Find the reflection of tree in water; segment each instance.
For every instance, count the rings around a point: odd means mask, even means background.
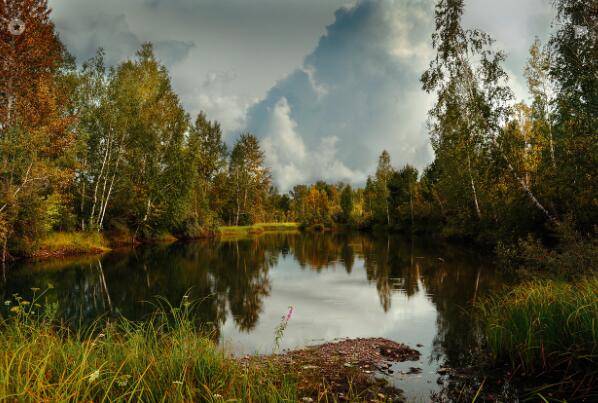
[[[419,289],[418,282],[419,276],[418,269],[418,265],[414,264],[415,260],[413,254],[413,245],[399,238],[389,235],[373,237],[365,237],[362,239],[364,264],[366,270],[368,281],[375,282],[383,309],[387,312],[391,306],[391,296],[392,292],[402,292],[409,296],[414,295]]]
[[[313,270],[319,272],[340,260],[342,247],[346,242],[346,236],[338,234],[318,233],[301,233],[291,239],[290,247],[293,255],[302,268],[308,267]]]
[[[361,276],[361,261],[367,280],[375,285],[384,311],[390,311],[393,293],[400,293],[410,297],[424,291],[437,310],[437,330],[431,360],[447,359],[449,365],[457,365],[467,361],[471,347],[477,345],[479,337],[467,309],[474,298],[479,298],[484,291],[497,285],[493,272],[483,269],[480,262],[456,252],[456,249],[385,235],[303,233],[299,234],[276,234],[250,239],[217,242],[209,240],[169,245],[154,245],[127,253],[115,253],[101,259],[94,258],[58,263],[47,262],[15,272],[0,289],[6,300],[14,291],[29,296],[31,287],[46,288],[49,282],[57,287],[49,295],[49,302],[57,301],[64,317],[88,322],[105,313],[121,314],[132,319],[142,319],[155,308],[140,301],[153,301],[158,294],[177,306],[188,292],[191,299],[201,301],[193,317],[200,326],[210,326],[217,338],[229,311],[239,330],[248,331],[254,328],[263,309],[264,299],[271,291],[269,271],[278,264],[279,259],[291,254],[302,268],[319,272],[337,264],[343,264],[348,274]]]
[[[56,286],[49,294],[47,303],[58,302],[61,316],[70,320],[73,324],[88,323],[102,315],[122,315],[131,319],[142,319],[155,310],[156,297],[161,296],[175,306],[179,305],[185,295],[189,294],[191,300],[197,300],[199,305],[194,312],[194,320],[200,325],[209,327],[218,336],[219,329],[226,319],[227,305],[240,330],[249,331],[254,327],[262,308],[262,300],[270,291],[268,272],[276,263],[280,252],[279,242],[265,242],[261,239],[225,242],[203,241],[184,244],[160,245],[138,249],[130,253],[118,253],[105,256],[101,261],[96,258],[64,262],[60,269],[48,270],[43,263],[35,267],[30,267],[9,278],[8,282],[0,290],[8,299],[14,291],[29,296],[31,287],[46,289],[49,283]]]

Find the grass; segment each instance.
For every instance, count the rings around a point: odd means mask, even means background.
[[[57,304],[39,305],[46,293],[32,288],[34,295],[29,301],[16,294],[0,307],[0,401],[83,401],[122,402],[126,401],[163,402],[290,402],[305,401],[324,402],[337,401],[339,386],[346,385],[345,398],[352,401],[388,401],[384,397],[379,400],[381,390],[387,393],[396,392],[383,382],[360,378],[344,365],[346,360],[337,358],[338,365],[323,375],[312,371],[304,371],[305,363],[299,359],[286,360],[280,355],[233,358],[215,344],[209,334],[201,332],[193,321],[194,304],[185,297],[179,307],[170,306],[165,299],[158,299],[155,313],[144,322],[132,322],[123,318],[112,321],[104,318],[85,330],[73,331],[56,320]],[[312,363],[315,358],[303,352],[300,356]]]
[[[532,374],[544,373],[566,368],[569,372],[579,370],[588,375],[593,371],[595,376],[598,363],[598,278],[593,277],[579,280],[573,283],[555,280],[534,281],[521,284],[505,293],[483,301],[480,306],[481,316],[489,348],[495,360],[499,362],[509,362],[514,368],[522,368],[524,372]]]
[[[223,226],[218,228],[218,234],[223,237],[233,237],[240,236],[257,235],[269,232],[284,232],[289,231],[291,232],[299,230],[299,223],[258,223],[250,226]]]
[[[98,324],[94,330],[74,332],[65,327],[55,325],[51,306],[45,309],[38,305],[39,298],[27,302],[16,295],[10,306],[10,316],[0,321],[0,400],[21,401],[192,401],[221,402],[231,400],[251,402],[298,401],[294,377],[281,373],[274,367],[243,365],[230,357],[194,327],[184,306],[173,308],[168,306],[144,323],[134,323],[123,319],[113,323]]]
[[[51,257],[70,256],[82,254],[101,253],[109,251],[106,240],[100,233],[94,232],[56,232],[50,234],[41,241],[38,250],[35,252],[34,257]]]

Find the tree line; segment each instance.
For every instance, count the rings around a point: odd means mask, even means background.
[[[223,140],[221,126],[201,113],[193,119],[187,114],[173,89],[167,69],[156,57],[151,44],[144,44],[134,58],[112,67],[105,66],[103,50],[79,67],[58,38],[45,1],[27,0],[0,4],[0,16],[4,22],[17,10],[24,28],[23,32],[11,32],[3,26],[0,32],[1,69],[0,118],[0,236],[3,262],[13,255],[28,254],[35,250],[40,240],[53,231],[115,231],[136,240],[152,238],[166,231],[180,237],[194,237],[206,235],[221,223],[238,225],[277,219],[270,205],[273,193],[269,170],[264,167],[264,156],[256,137],[250,133],[242,134],[229,151]]]
[[[596,187],[598,108],[598,9],[593,1],[558,0],[553,3],[556,8],[555,31],[545,45],[537,39],[530,45],[529,57],[524,72],[528,87],[530,102],[516,101],[503,66],[506,56],[495,48],[493,39],[482,31],[464,28],[461,21],[464,10],[464,0],[438,0],[435,11],[435,31],[431,37],[435,55],[421,78],[422,89],[436,96],[436,101],[429,113],[428,125],[435,156],[434,161],[420,173],[409,164],[399,169],[392,167],[389,154],[385,151],[380,155],[376,172],[368,178],[364,189],[353,190],[345,184],[330,190],[329,185],[317,184],[308,189],[296,187],[294,193],[300,195],[298,215],[310,222],[351,222],[363,227],[384,226],[404,231],[435,232],[447,237],[473,238],[483,242],[512,241],[530,234],[537,235],[572,226],[583,234],[594,236],[598,212]]]
[[[598,95],[598,49],[598,10],[591,0],[557,0],[554,4],[557,10],[556,29],[548,43],[533,42],[525,71],[531,102],[515,102],[503,66],[506,54],[496,50],[489,34],[461,26],[464,0],[438,0],[435,12],[436,28],[431,40],[436,54],[421,78],[422,89],[437,96],[427,122],[436,159],[421,173],[411,166],[393,168],[388,152],[381,153],[376,171],[360,189],[343,183],[298,185],[285,195],[276,191],[258,139],[251,133],[241,134],[230,150],[224,142],[221,126],[202,113],[193,118],[186,112],[172,86],[167,68],[158,60],[151,44],[144,44],[133,58],[111,67],[105,65],[103,51],[79,66],[58,38],[45,1],[27,0],[0,4],[0,20],[7,20],[17,7],[24,31],[0,29],[0,242],[3,262],[11,255],[28,254],[51,231],[112,231],[140,241],[169,233],[181,238],[207,236],[219,225],[243,225],[267,221],[298,221],[305,225],[322,227],[344,224],[366,229],[377,226],[408,231],[439,232],[447,236],[471,237],[492,242],[519,237],[570,222],[585,234],[594,230],[598,200],[595,189]]]

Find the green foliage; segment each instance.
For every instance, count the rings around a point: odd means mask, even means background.
[[[547,45],[534,41],[525,71],[532,103],[513,103],[503,64],[505,56],[487,33],[462,27],[464,0],[438,0],[435,9],[435,30],[431,41],[436,54],[421,79],[423,89],[437,96],[428,120],[435,161],[420,174],[408,165],[396,171],[386,150],[380,154],[376,170],[362,189],[322,182],[295,186],[289,194],[280,194],[273,186],[257,136],[247,133],[240,136],[228,154],[220,124],[201,113],[191,122],[172,86],[168,71],[156,58],[151,44],[144,44],[133,58],[111,68],[105,67],[103,50],[79,68],[60,43],[49,20],[36,21],[41,32],[36,47],[46,49],[47,61],[36,58],[29,43],[0,43],[4,51],[17,56],[0,70],[0,82],[9,102],[0,103],[0,148],[4,161],[0,169],[0,237],[3,260],[11,255],[32,255],[48,233],[55,231],[115,231],[136,239],[153,238],[169,232],[182,239],[215,235],[218,226],[291,221],[324,228],[347,223],[362,229],[376,227],[468,239],[487,244],[513,244],[529,236],[541,238],[563,224],[562,217],[571,216],[573,230],[593,239],[597,220],[595,174],[598,153],[596,140],[597,115],[596,8],[591,0],[556,0],[555,32]]]
[[[264,167],[264,154],[260,147],[258,139],[249,132],[241,135],[231,152],[228,175],[229,188],[231,189],[231,199],[230,203],[233,207],[228,213],[229,221],[237,225],[246,225],[265,220],[265,214],[263,210],[271,181],[269,169]]]
[[[347,223],[351,223],[353,220],[354,202],[354,198],[353,191],[350,185],[348,185],[343,188],[341,195],[340,204],[342,211],[343,216],[343,220]]]
[[[583,236],[573,228],[572,220],[567,220],[556,230],[557,240],[556,244],[549,248],[541,240],[530,235],[515,246],[510,246],[500,242],[497,247],[497,254],[506,268],[523,270],[525,274],[539,274],[544,276],[548,275],[560,278],[576,278],[595,272],[598,267],[598,240],[594,238],[588,238]]]

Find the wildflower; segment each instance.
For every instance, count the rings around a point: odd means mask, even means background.
[[[98,336],[98,338],[102,338],[106,336],[105,335],[104,333],[99,333]]]
[[[93,383],[94,382],[99,378],[100,374],[100,373],[99,369],[89,375],[88,380],[89,383]]]
[[[11,301],[10,300],[6,300],[4,303],[5,306],[7,306],[11,305]]]
[[[30,304],[30,302],[25,300],[24,300],[20,302],[21,305],[25,305],[26,306]]]
[[[35,287],[31,287],[33,288],[30,288],[33,293],[34,291],[34,293],[40,290],[40,288]]]
[[[173,381],[173,384],[178,385],[182,385],[183,383],[183,381]]]
[[[291,319],[294,309],[292,306],[289,306],[289,310],[287,314],[282,316],[280,324],[279,324],[275,330],[275,344],[274,351],[278,350],[280,346],[280,344],[289,321]]]
[[[10,312],[15,313],[19,313],[21,309],[20,308],[19,306],[13,306],[12,308],[11,306]]]
[[[216,393],[215,395],[214,393],[213,397],[212,395],[213,399],[222,399],[223,397],[222,395]]]

